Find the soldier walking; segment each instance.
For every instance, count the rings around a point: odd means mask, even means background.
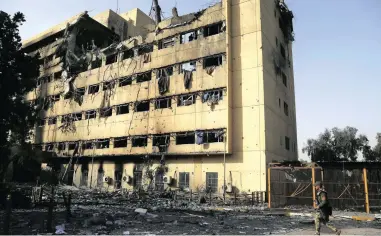
[[[332,215],[332,208],[329,203],[327,193],[322,187],[322,183],[319,181],[317,181],[314,186],[315,186],[317,196],[316,199],[316,206],[315,208],[317,212],[316,211],[315,220],[315,227],[316,231],[315,235],[320,235],[320,228],[321,224],[323,224],[336,233],[336,235],[340,235],[342,231],[336,228],[330,223],[329,222],[329,216]]]

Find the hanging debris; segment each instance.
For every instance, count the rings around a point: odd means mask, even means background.
[[[289,10],[284,0],[279,0],[279,2],[278,4],[281,16],[279,19],[279,25],[283,33],[286,42],[290,42],[294,41],[294,37],[293,22],[293,16],[294,18],[292,11]]]

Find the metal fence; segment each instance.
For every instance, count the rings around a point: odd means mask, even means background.
[[[369,212],[381,209],[381,169],[377,167],[370,167],[367,163],[367,168],[363,168],[357,163],[334,165],[328,165],[316,167],[274,167],[270,166],[268,169],[268,205],[273,208],[294,205],[302,205],[312,207],[316,196],[315,190],[313,186],[316,181],[322,181],[325,189],[328,193],[331,205],[337,209],[357,210]]]

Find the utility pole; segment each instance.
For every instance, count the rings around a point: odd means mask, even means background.
[[[155,16],[156,24],[159,24],[161,21],[161,9],[158,3],[158,0],[153,0],[153,5],[155,13]]]

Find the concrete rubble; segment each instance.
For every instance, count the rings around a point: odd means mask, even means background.
[[[70,186],[61,186],[55,190],[55,197],[57,204],[54,210],[53,219],[53,226],[55,226],[54,234],[76,234],[107,235],[111,234],[126,235],[193,234],[285,234],[298,230],[313,228],[313,220],[311,216],[301,214],[290,217],[270,211],[264,205],[252,206],[229,206],[205,203],[201,204],[187,200],[174,200],[169,193],[161,192],[153,192],[149,194],[129,195],[121,191],[111,192],[103,192],[95,190],[81,189]],[[47,208],[43,206],[37,206],[29,209],[12,209],[12,234],[47,234],[45,227],[47,216]],[[378,221],[368,222],[354,221],[350,219],[335,217],[332,221],[341,228],[347,225],[355,225],[360,228],[366,227],[375,228],[380,228]],[[71,217],[69,222],[66,221],[65,207],[61,203],[63,193],[72,195]],[[0,214],[0,222],[2,222],[4,214]]]

